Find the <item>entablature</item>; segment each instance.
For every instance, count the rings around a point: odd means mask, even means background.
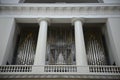
[[[4,4],[0,5],[0,15],[27,15],[27,16],[31,15],[40,16],[40,15],[44,16],[48,15],[47,16],[73,16],[85,15],[89,16],[94,15],[94,16],[97,15],[104,15],[102,16],[108,15],[113,16],[115,15],[120,16],[120,4],[113,4],[97,3],[93,3],[81,4],[83,3],[79,4],[75,3],[71,4],[61,3],[63,4],[58,3],[50,4],[29,4],[25,3],[27,4],[23,3],[25,4],[16,4],[6,5]]]

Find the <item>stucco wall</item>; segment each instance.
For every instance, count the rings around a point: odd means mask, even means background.
[[[0,66],[2,64],[6,64],[7,60],[9,59],[11,51],[13,54],[12,50],[13,52],[13,46],[11,46],[13,42],[14,43],[13,39],[12,41],[13,37],[15,26],[14,18],[0,18]]]
[[[11,3],[15,4],[13,3],[19,3],[20,0],[0,0],[0,1],[2,4],[9,3],[9,4]]]
[[[116,64],[120,66],[120,18],[108,18],[107,25],[108,32],[109,36],[110,44],[112,45],[110,45],[112,50],[113,56],[115,60]]]
[[[120,0],[103,0],[104,3],[120,3]]]

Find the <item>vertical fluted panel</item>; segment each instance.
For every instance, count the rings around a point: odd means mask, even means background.
[[[94,32],[90,31],[92,32],[88,32],[85,37],[86,44],[86,48],[88,63],[90,65],[103,65],[108,64],[106,62],[106,58],[103,44],[102,39],[102,34],[98,32]]]
[[[75,61],[73,60],[75,56],[72,55],[75,55],[75,50],[74,46],[75,48],[74,44],[75,46],[74,41],[74,32],[73,27],[68,26],[62,27],[64,26],[58,26],[60,27],[55,26],[57,27],[49,27],[48,32],[47,49],[46,53],[47,51],[46,55],[48,59],[46,59],[48,63],[45,64],[47,64],[54,65],[52,64],[56,65],[55,64],[59,65],[57,64],[61,65],[66,64],[68,65],[69,63],[69,65],[74,64]]]
[[[36,33],[30,32],[28,32],[24,33],[24,32],[20,34],[20,41],[18,47],[17,53],[16,60],[15,64],[18,65],[32,65],[34,61],[35,50],[36,48],[35,49],[36,45],[36,41],[35,43],[36,39],[35,41],[36,37]]]

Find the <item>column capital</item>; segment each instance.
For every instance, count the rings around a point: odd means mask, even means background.
[[[84,18],[80,18],[74,17],[72,19],[72,23],[73,25],[75,21],[81,21],[82,23],[86,20]]]
[[[45,21],[49,23],[47,24],[50,24],[50,19],[48,18],[38,18],[37,20],[39,24],[41,21]]]

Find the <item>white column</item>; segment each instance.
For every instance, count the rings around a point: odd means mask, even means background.
[[[73,19],[73,21],[75,32],[75,41],[76,55],[76,65],[83,66],[87,65],[87,60],[85,47],[84,40],[83,32],[82,25],[82,19]]]
[[[34,65],[45,65],[45,61],[46,49],[47,35],[47,31],[48,23],[47,19],[39,19],[39,27],[40,25],[39,30],[38,37],[37,44],[35,57],[34,61]]]

